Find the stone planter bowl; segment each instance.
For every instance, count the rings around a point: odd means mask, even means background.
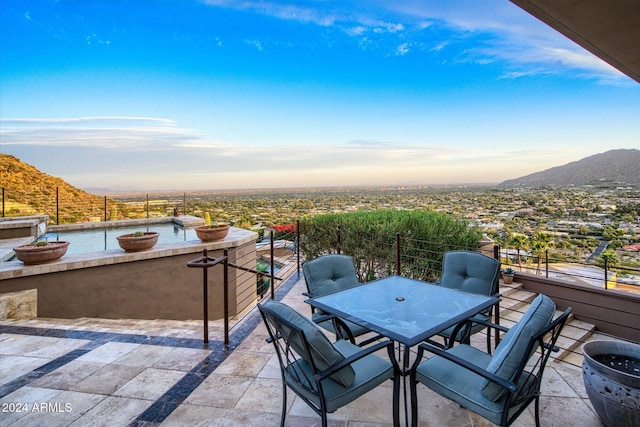
[[[584,384],[589,398],[596,412],[604,424],[609,427],[628,426],[640,426],[640,345],[632,343],[602,340],[589,342],[583,345],[582,350],[584,358],[582,367]]]
[[[195,228],[196,233],[199,239],[204,242],[208,242],[212,241],[221,240],[225,238],[229,231],[229,225],[223,224],[215,228],[211,228],[210,226],[200,226]]]
[[[144,232],[144,236],[134,236],[134,234],[127,234],[116,237],[121,248],[128,252],[135,252],[147,250],[152,248],[158,242],[159,232]]]
[[[34,265],[49,262],[60,258],[65,254],[70,243],[63,241],[57,242],[50,242],[45,246],[37,246],[33,244],[24,245],[13,248],[17,258],[26,265]]]

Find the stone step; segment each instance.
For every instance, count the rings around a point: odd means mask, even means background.
[[[556,353],[552,353],[552,360],[558,362],[562,361],[580,366],[582,358],[579,352],[579,348],[595,331],[595,326],[591,324],[575,319],[571,313],[556,344],[561,349]],[[500,324],[509,328],[519,321],[528,308],[530,304],[537,295],[536,294],[522,289],[518,286],[511,286],[507,285],[501,287],[503,298],[500,304]],[[554,318],[560,315],[563,311],[557,310],[554,316]]]
[[[556,353],[552,353],[552,356],[556,362],[563,361],[577,350],[579,350],[580,345],[595,332],[595,326],[571,318],[566,323],[556,344],[561,349]]]
[[[499,293],[503,296],[508,296],[512,294],[518,290],[522,289],[523,285],[522,283],[518,282],[514,282],[511,284],[502,284],[501,282],[499,289]]]
[[[520,314],[527,310],[522,308],[530,303],[537,296],[535,293],[519,289],[503,296],[500,302],[500,318],[506,318],[511,313],[516,311],[520,313]]]

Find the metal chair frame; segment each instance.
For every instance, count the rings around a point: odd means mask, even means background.
[[[382,349],[386,349],[390,360],[393,366],[393,420],[394,426],[399,426],[400,368],[395,358],[393,342],[389,340],[364,348],[358,352],[346,358],[339,363],[323,371],[319,370],[315,365],[311,356],[311,351],[303,330],[274,313],[267,310],[259,304],[260,312],[269,334],[268,341],[274,344],[279,362],[281,373],[283,395],[281,415],[281,427],[284,427],[287,409],[287,390],[288,386],[308,405],[322,418],[322,426],[327,427],[327,407],[323,382],[332,381],[329,377],[345,367]],[[278,328],[277,323],[285,325],[289,330],[289,341],[296,340],[303,343],[304,355],[299,355],[294,351],[289,342],[284,339]],[[319,401],[318,405],[305,394],[316,396]],[[308,364],[310,371],[303,369],[306,360],[312,362]],[[273,320],[277,317],[277,322]]]
[[[412,426],[417,426],[417,416],[418,410],[416,370],[420,363],[425,351],[435,354],[467,369],[499,385],[505,389],[506,393],[503,403],[501,426],[509,426],[528,407],[531,402],[535,400],[535,419],[536,427],[540,427],[539,400],[543,373],[551,353],[560,350],[555,344],[572,310],[568,308],[539,333],[530,339],[525,354],[531,356],[522,358],[513,381],[507,381],[485,370],[442,349],[427,343],[420,344],[415,362],[410,371]],[[508,332],[508,328],[488,322],[483,322],[489,328],[493,328],[503,332]],[[517,384],[524,373],[527,373],[526,381],[522,384]],[[509,416],[511,407],[519,406],[518,410]],[[533,357],[537,354],[536,362],[532,364],[528,363]]]

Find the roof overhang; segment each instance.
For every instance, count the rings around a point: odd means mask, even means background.
[[[611,65],[634,80],[640,83],[640,0],[511,0],[510,1]]]

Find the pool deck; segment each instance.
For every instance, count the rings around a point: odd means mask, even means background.
[[[4,426],[257,426],[279,426],[282,388],[277,360],[272,345],[264,341],[267,335],[257,310],[232,328],[230,349],[226,351],[222,343],[222,329],[217,323],[210,324],[210,342],[205,346],[202,341],[202,325],[201,321],[76,319],[1,320],[0,328],[0,406],[8,410],[0,415],[0,424]],[[602,426],[586,397],[579,365],[561,362],[550,362],[546,371],[541,400],[542,424],[546,426]],[[330,415],[330,426],[391,426],[391,386],[390,382]],[[420,401],[420,426],[487,426],[491,424],[420,385],[418,389]],[[304,301],[304,280],[295,274],[276,292],[276,297],[306,315],[310,315],[309,307]],[[289,392],[287,426],[320,426],[320,419],[299,399]],[[532,404],[513,425],[518,426],[533,426]],[[484,338],[479,337],[478,345],[484,345]]]

